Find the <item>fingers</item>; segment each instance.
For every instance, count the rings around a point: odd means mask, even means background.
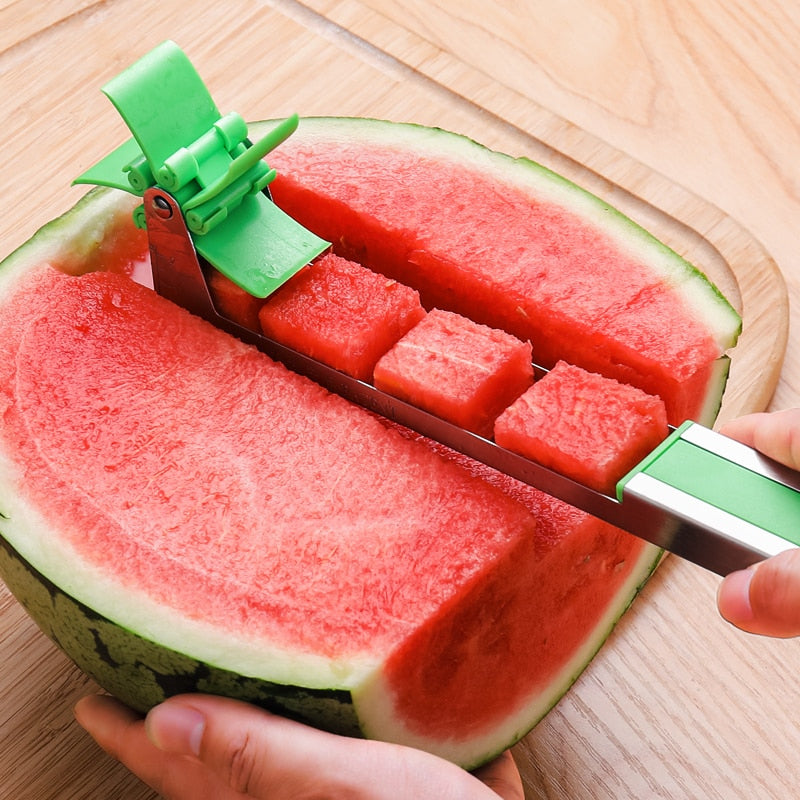
[[[748,570],[732,573],[723,580],[718,591],[718,605],[721,615],[741,629],[754,633],[778,637],[800,636],[800,550],[791,550],[769,559]],[[796,470],[800,469],[800,407],[781,411],[750,414],[728,422],[719,431],[756,449],[765,455]]]
[[[75,712],[76,719],[109,755],[117,759],[166,800],[244,800],[243,796],[229,788],[197,759],[158,748],[147,736],[144,719],[113,698],[105,696],[88,696],[76,703]]]
[[[88,696],[80,700],[75,707],[75,717],[79,723],[109,755],[123,763],[142,780],[165,797],[169,797],[174,783],[188,787],[192,777],[185,769],[185,759],[177,759],[171,755],[160,751],[147,739],[143,718],[110,696]],[[210,795],[198,790],[194,797],[199,799]]]
[[[748,570],[733,573],[727,576],[719,586],[717,599],[720,612],[724,618],[743,630],[753,633],[784,638],[800,635],[800,550],[793,549],[773,557]]]
[[[145,722],[110,698],[86,698],[76,707],[76,717],[104,748],[164,796],[175,800],[207,798],[268,798],[274,800],[311,796],[346,800],[423,800],[430,797],[439,800],[520,800],[523,796],[519,775],[509,754],[483,769],[481,776],[492,782],[494,792],[478,779],[452,764],[427,753],[405,747],[332,735],[267,713],[245,703],[197,694],[172,698],[151,711]]]
[[[497,800],[497,796],[475,778],[454,765],[423,752],[399,746],[332,735],[262,711],[250,705],[218,697],[195,695],[173,698],[152,711],[147,720],[147,731],[153,742],[171,752],[194,755],[227,786],[243,795],[274,800],[313,796],[336,799],[369,798],[376,800],[471,798]],[[509,800],[518,796],[507,794]]]
[[[731,421],[722,426],[720,432],[756,449],[765,455],[794,469],[800,469],[800,408],[792,408],[781,411],[750,414]]]
[[[141,716],[110,697],[93,695],[85,697],[79,700],[74,709],[75,716],[80,725],[90,731],[93,737],[104,750],[117,759],[126,746],[127,739],[136,737],[135,729],[140,727],[143,734],[143,724]]]
[[[340,739],[266,713],[252,706],[227,699],[197,695],[172,698],[151,711],[146,722],[147,736],[160,750],[177,755],[194,757],[238,795],[275,799],[314,795],[313,787],[320,787],[319,796],[327,796],[322,789],[335,778],[340,787],[326,789],[332,798],[338,797],[348,779],[346,765],[350,757]],[[357,797],[358,784],[354,783],[352,796]]]

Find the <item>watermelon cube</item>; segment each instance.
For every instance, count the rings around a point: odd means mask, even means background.
[[[662,400],[639,389],[560,361],[548,374],[538,381],[499,417],[495,424],[495,439],[497,443],[601,492],[612,494],[617,482],[668,434],[666,409]]]
[[[531,345],[505,332],[482,325],[455,313],[434,309],[381,358],[375,367],[374,380],[376,387],[480,435],[490,437],[495,417],[532,384]]]
[[[253,296],[217,270],[211,269],[208,281],[208,285],[216,310],[222,315],[251,330],[260,331],[259,312],[265,299]]]
[[[266,300],[259,313],[260,324],[265,335],[361,380],[370,381],[375,363],[402,336],[425,316],[417,291],[336,255],[326,254],[297,274]]]

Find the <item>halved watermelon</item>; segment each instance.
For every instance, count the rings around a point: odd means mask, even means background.
[[[420,746],[470,768],[518,739],[554,704],[585,666],[656,563],[659,552],[630,535],[387,424],[323,391],[118,274],[74,274],[107,267],[138,270],[144,262],[140,237],[129,253],[131,198],[109,190],[95,190],[70,212],[44,228],[0,267],[0,574],[38,623],[90,675],[134,707],[144,709],[177,692],[199,690],[238,696],[326,728]],[[364,197],[371,186],[372,202],[432,231],[433,211],[396,205],[386,185],[397,180],[392,155],[415,152],[421,135],[445,144],[443,184],[456,171],[453,153],[470,152],[463,169],[471,176],[477,146],[446,134],[387,124],[392,140],[383,177],[374,172],[373,122],[331,121],[337,135],[364,142],[365,174],[348,162],[345,170]],[[736,333],[736,316],[703,278],[691,274],[673,297],[675,317],[697,308],[715,308],[699,338],[721,346]],[[709,369],[701,388],[707,410],[719,403],[725,371]],[[519,225],[513,216],[496,229],[483,231],[490,242]],[[438,159],[413,157],[428,181],[438,167]],[[654,242],[655,261],[673,263]],[[96,258],[98,247],[111,254],[104,265]],[[415,183],[414,170],[407,166],[402,181]]]

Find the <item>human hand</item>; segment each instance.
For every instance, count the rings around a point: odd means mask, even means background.
[[[450,800],[523,800],[522,781],[509,751],[473,775],[438,757],[404,746],[332,735],[277,716],[238,701],[205,695],[183,695],[169,699],[151,711],[145,719],[108,696],[88,696],[79,701],[75,709],[76,718],[100,746],[168,800],[276,800],[310,798],[337,800]]]
[[[800,549],[792,549],[759,563],[749,569],[732,573],[724,578],[719,587],[717,601],[719,610],[723,617],[736,626],[748,632],[782,638],[800,635]],[[751,414],[728,423],[719,431],[754,448],[793,469],[800,470],[800,408],[776,412]]]

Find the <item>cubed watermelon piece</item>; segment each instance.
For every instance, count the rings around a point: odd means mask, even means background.
[[[260,324],[265,335],[361,380],[370,381],[376,361],[401,337],[425,316],[417,291],[350,261],[332,254],[326,254],[294,277],[267,299],[259,314]]]
[[[265,299],[253,296],[217,270],[211,270],[208,280],[208,285],[216,310],[222,315],[251,330],[260,331],[259,312]]]
[[[612,493],[617,482],[668,434],[666,410],[663,401],[636,388],[561,361],[544,377],[528,389],[518,400],[499,416],[495,424],[495,438],[497,443],[602,492]]]
[[[530,345],[505,332],[482,325],[455,313],[434,309],[381,358],[374,370],[374,382],[377,387],[478,434],[490,437],[495,417],[530,386],[533,380]]]

